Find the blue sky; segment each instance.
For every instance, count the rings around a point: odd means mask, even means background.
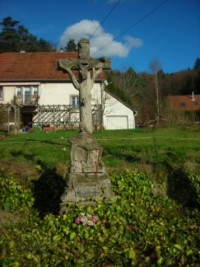
[[[29,32],[54,44],[59,48],[66,45],[67,41],[72,38],[78,40],[83,37],[90,38],[91,54],[94,57],[106,56],[112,58],[112,69],[123,71],[132,66],[137,72],[145,71],[150,72],[150,63],[154,60],[158,61],[163,71],[167,73],[171,73],[189,68],[193,68],[195,61],[200,55],[200,0],[71,0],[58,0],[54,1],[40,0],[0,0],[0,21],[9,16],[18,21],[29,30]]]

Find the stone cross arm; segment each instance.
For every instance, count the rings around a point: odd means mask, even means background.
[[[102,57],[98,59],[98,62],[96,68],[100,67],[101,64],[101,68],[105,70],[110,70],[111,68],[111,60],[109,58],[105,57]]]
[[[93,78],[94,82],[96,78],[102,71],[103,70],[110,70],[111,68],[111,61],[109,58],[105,57],[100,57],[102,58],[96,59],[90,58],[83,62],[81,59],[66,59],[58,60],[58,66],[59,68],[64,70],[69,74],[72,81],[76,89],[79,89],[80,86],[77,80],[76,79],[74,74],[72,70],[78,70],[82,76],[83,79],[87,78],[85,72],[93,70]]]
[[[72,58],[66,59],[58,60],[58,67],[62,69],[80,70],[83,66],[88,69],[86,70],[95,69],[93,68],[98,69],[100,68],[106,70],[110,70],[111,68],[111,61],[109,58],[105,57],[102,57],[98,59],[89,58],[87,61],[88,62],[82,62],[82,60],[80,59],[70,59]]]
[[[78,65],[78,59],[74,59],[68,58],[70,59],[64,59],[60,60],[59,59],[57,63],[59,68],[64,69],[66,68],[71,69],[76,69]]]
[[[80,89],[80,85],[75,76],[72,70],[75,69],[77,69],[78,61],[78,59],[61,59],[63,60],[58,60],[57,65],[58,63],[58,68],[65,70],[69,75],[76,89],[78,90]]]

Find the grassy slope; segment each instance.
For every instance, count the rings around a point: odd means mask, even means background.
[[[185,164],[197,166],[200,161],[199,150],[200,152],[200,132],[199,128],[182,128],[141,129],[132,130],[106,131],[100,131],[94,132],[94,135],[103,148],[104,149],[103,158],[107,168],[111,171],[117,168],[142,168],[142,166],[157,164],[162,165],[167,162],[178,167],[179,164],[181,168]],[[70,147],[68,141],[68,139],[78,134],[78,131],[59,131],[57,132],[49,132],[47,133],[39,132],[16,135],[14,135],[0,141],[1,162],[6,161],[23,162],[27,168],[26,164],[36,165],[39,163],[51,168],[57,168],[59,164],[68,166],[70,163]]]
[[[109,266],[196,266],[198,254],[198,211],[185,209],[175,205],[171,200],[147,194],[150,180],[144,179],[139,175],[133,176],[128,173],[122,176],[118,171],[118,176],[111,179],[119,199],[112,205],[105,205],[95,209],[95,213],[100,218],[99,223],[94,232],[93,228],[82,228],[72,223],[74,218],[74,210],[68,216],[68,221],[62,217],[48,215],[45,219],[36,222],[34,216],[30,213],[33,222],[23,222],[23,215],[0,209],[0,234],[2,230],[3,243],[2,258],[5,262],[4,266],[12,266],[19,261],[24,266],[36,266],[35,260],[42,263],[59,261],[69,262],[68,266],[77,259],[91,262],[90,255],[95,255],[94,261],[100,261],[96,266],[108,266],[103,263],[114,263]],[[173,180],[178,183],[178,188],[172,187],[171,198],[193,204],[193,198],[187,198],[193,190],[188,185],[186,171],[189,170],[200,174],[200,128],[164,128],[162,129],[141,129],[122,131],[103,131],[93,132],[95,136],[104,149],[103,158],[109,173],[127,168],[139,169],[153,176],[159,180],[168,175],[169,182],[174,186]],[[60,131],[47,133],[37,132],[10,136],[0,140],[0,177],[8,177],[12,176],[28,188],[34,184],[32,191],[36,201],[35,206],[43,215],[59,210],[56,205],[60,200],[61,191],[64,187],[63,180],[66,174],[69,163],[70,148],[67,139],[77,135],[77,131]],[[8,200],[19,203],[16,209],[22,205],[18,195],[13,195],[12,190]],[[27,196],[23,188],[22,200]],[[80,254],[82,243],[85,249]],[[183,198],[178,199],[174,198],[178,195]],[[12,189],[16,192],[15,183]],[[8,185],[3,178],[4,185]],[[63,257],[69,257],[68,261]],[[72,266],[83,266],[78,264]],[[138,262],[134,263],[137,257]]]

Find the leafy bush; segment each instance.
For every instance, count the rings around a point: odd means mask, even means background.
[[[192,200],[195,206],[196,205],[199,209],[200,207],[200,174],[193,174],[189,173],[189,176],[188,174],[190,184],[193,189],[194,194],[192,196]]]
[[[0,208],[2,208],[6,210],[15,211],[23,211],[23,210],[28,208],[29,209],[33,206],[34,200],[32,193],[30,190],[26,189],[20,185],[17,181],[11,178],[4,178],[0,177]]]
[[[112,175],[112,182],[116,197],[112,203],[104,203],[100,202],[95,206],[86,206],[76,205],[73,207],[69,207],[67,212],[62,215],[56,216],[52,214],[48,214],[42,219],[31,218],[14,226],[4,227],[2,231],[1,248],[2,253],[1,258],[2,267],[17,266],[63,266],[67,267],[75,266],[79,267],[92,266],[111,266],[115,267],[128,266],[198,266],[200,257],[199,250],[200,235],[198,225],[199,213],[197,209],[189,210],[177,204],[173,200],[159,196],[154,196],[152,190],[154,185],[150,178],[140,172],[128,171]],[[77,224],[77,218],[82,213],[94,215],[92,218],[98,218],[93,225],[83,224]],[[11,182],[11,194],[15,191]],[[17,189],[16,191],[24,193]]]

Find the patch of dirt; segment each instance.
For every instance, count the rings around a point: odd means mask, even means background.
[[[200,163],[192,161],[186,161],[184,165],[184,168],[190,172],[195,174],[199,174],[200,172]]]
[[[30,181],[38,179],[39,175],[39,173],[35,166],[35,165],[32,164],[28,162],[20,161],[17,160],[13,161],[3,159],[1,160],[0,161],[0,176],[5,177],[13,177],[18,180],[19,180],[20,183],[26,186],[29,186]]]
[[[0,209],[0,227],[4,224],[8,224],[12,223],[13,225],[13,223],[17,223],[22,219],[19,216],[14,213],[13,213]]]

